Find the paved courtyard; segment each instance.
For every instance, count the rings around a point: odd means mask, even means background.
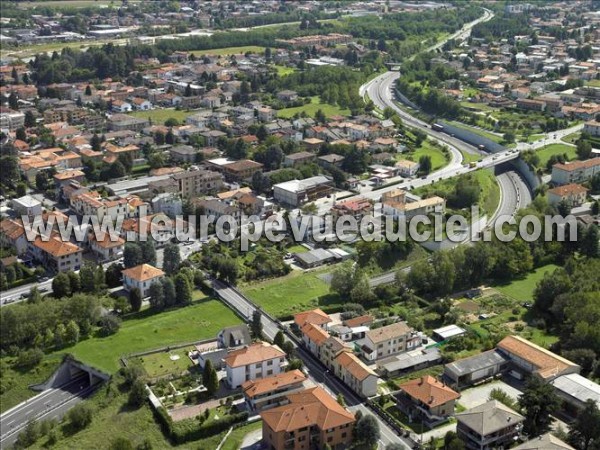
[[[461,392],[461,397],[458,401],[461,405],[468,409],[478,406],[488,401],[490,394],[493,389],[498,388],[502,390],[516,401],[522,392],[502,381],[498,380],[468,389]]]

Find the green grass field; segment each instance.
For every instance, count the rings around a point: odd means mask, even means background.
[[[497,143],[502,143],[503,138],[494,134],[479,128],[469,126],[460,122],[455,121],[451,121],[451,124],[463,129],[470,131],[480,136],[485,137]]]
[[[480,156],[482,155],[469,153],[463,150],[460,150],[463,157],[463,164],[467,164],[471,162],[477,161],[483,157]]]
[[[119,331],[114,335],[107,337],[95,337],[80,342],[74,346],[61,351],[71,353],[78,359],[108,373],[112,373],[118,370],[119,366],[118,360],[120,356],[137,352],[159,348],[173,344],[195,341],[215,337],[222,328],[240,323],[240,319],[230,310],[216,299],[206,299],[189,306],[164,312],[156,313],[146,310],[124,321]]]
[[[295,69],[290,67],[279,65],[273,65],[273,66],[276,70],[278,75],[281,77],[286,76],[295,72],[297,70]]]
[[[596,87],[600,87],[600,80],[596,79],[597,80],[592,80],[588,81],[587,85],[589,86]]]
[[[416,149],[412,155],[415,162],[418,162],[422,156],[430,156],[432,164],[432,171],[437,170],[447,165],[448,161],[442,150],[437,147],[433,146],[430,142],[424,141],[420,148]]]
[[[135,117],[143,118],[147,118],[151,119],[154,125],[163,125],[166,120],[170,118],[177,119],[182,125],[185,121],[186,117],[193,113],[183,110],[178,110],[171,108],[166,108],[164,109],[155,109],[147,111],[136,111],[129,113],[131,115]]]
[[[553,155],[567,154],[569,160],[577,159],[576,147],[564,144],[550,144],[540,149],[536,152],[540,159],[540,167],[545,168],[548,161]]]
[[[133,445],[134,449],[146,442],[152,446],[143,448],[164,449],[173,448],[170,442],[164,437],[159,426],[155,420],[149,405],[145,404],[136,410],[127,405],[128,396],[127,392],[121,392],[117,385],[112,384],[108,387],[101,387],[86,403],[92,407],[94,413],[92,422],[89,426],[82,430],[72,434],[67,424],[58,426],[59,438],[56,444],[49,446],[46,437],[41,438],[34,446],[27,448],[38,449],[50,448],[60,450],[89,449],[109,449],[116,438],[127,438]]]
[[[3,412],[9,409],[23,401],[34,396],[38,393],[31,390],[28,386],[45,382],[59,366],[63,358],[57,355],[45,357],[43,361],[37,366],[30,370],[25,371],[15,370],[10,366],[15,358],[5,357],[0,360],[0,371],[2,375],[0,382],[2,388],[0,394],[0,411]]]
[[[351,111],[348,109],[343,109],[335,105],[325,104],[320,103],[319,96],[315,96],[311,98],[311,102],[305,105],[297,107],[284,108],[277,111],[277,116],[281,118],[290,118],[297,114],[304,112],[309,116],[313,117],[320,108],[327,117],[336,115],[349,116]]]
[[[536,285],[543,277],[545,273],[554,271],[558,266],[551,264],[538,268],[529,274],[523,279],[513,281],[509,284],[494,286],[497,290],[506,295],[520,301],[526,301],[531,302]]]
[[[234,429],[225,442],[221,450],[236,450],[240,449],[243,441],[247,434],[262,428],[262,421],[258,421]]]
[[[181,349],[173,350],[169,352],[162,352],[141,356],[135,359],[140,362],[149,377],[154,378],[164,376],[170,374],[179,374],[195,366],[194,365],[189,358],[187,354],[190,348],[186,347]],[[172,355],[179,356],[179,359],[174,360],[170,359]]]
[[[329,293],[329,285],[317,276],[321,273],[325,273],[334,269],[329,267],[317,272],[308,272],[294,271],[284,277],[245,286],[241,289],[247,296],[271,314],[279,317],[288,315],[319,306],[323,308],[340,306],[341,302],[338,296]]]
[[[221,56],[237,54],[244,54],[249,52],[254,53],[262,53],[265,51],[265,47],[259,46],[240,46],[236,47],[228,47],[215,49],[201,50],[197,50],[190,52],[196,56],[209,55],[214,55]]]
[[[308,249],[305,247],[299,244],[297,244],[287,248],[286,251],[292,253],[303,253],[308,252]]]

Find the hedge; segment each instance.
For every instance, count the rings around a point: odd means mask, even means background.
[[[220,433],[228,429],[235,424],[245,422],[248,418],[248,413],[245,412],[226,416],[217,421],[212,422],[206,425],[202,425],[196,420],[190,419],[175,423],[172,420],[165,408],[161,407],[157,408],[152,408],[156,419],[159,423],[162,431],[169,439],[172,443],[177,445],[209,437]]]

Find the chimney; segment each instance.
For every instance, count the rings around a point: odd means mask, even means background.
[[[433,403],[434,399],[433,395],[432,397],[431,395],[429,401],[430,404]]]

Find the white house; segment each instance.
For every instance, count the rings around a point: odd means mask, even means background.
[[[162,279],[165,275],[163,271],[149,264],[142,264],[122,271],[123,281],[124,288],[129,291],[135,288],[139,289],[142,299],[148,296],[148,289],[153,283]]]
[[[123,255],[125,240],[119,236],[115,241],[111,240],[109,234],[105,233],[99,240],[99,236],[93,235],[90,239],[90,248],[97,254],[100,261],[109,261],[117,259]]]
[[[132,106],[130,103],[123,101],[119,100],[116,100],[112,101],[112,107],[111,107],[114,112],[124,113],[133,111],[132,110]]]
[[[264,342],[258,342],[231,352],[224,359],[227,377],[227,382],[232,389],[236,389],[246,381],[260,379],[284,372],[287,365],[285,354],[278,346],[269,344]]]
[[[31,218],[42,214],[42,205],[40,201],[29,195],[28,195],[15,199],[11,200],[12,207],[18,216],[23,216],[25,215]]]
[[[138,110],[148,110],[152,109],[152,104],[149,100],[137,97],[132,100],[132,104],[135,109]]]

